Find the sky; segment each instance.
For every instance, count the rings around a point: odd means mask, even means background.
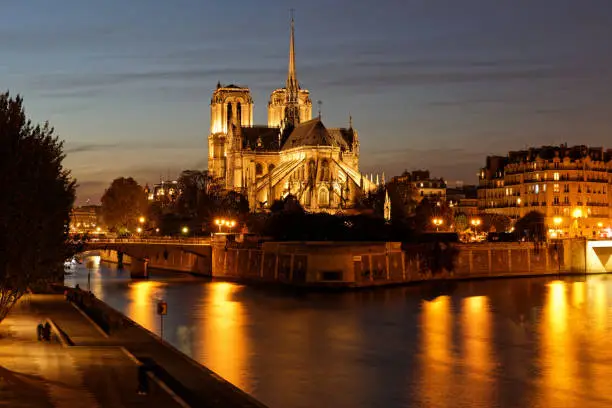
[[[131,176],[143,184],[177,176],[182,169],[206,169],[210,97],[218,81],[250,86],[255,104],[255,123],[267,124],[267,100],[272,89],[284,86],[287,67],[290,9],[295,8],[297,76],[302,86],[310,90],[315,112],[317,100],[322,101],[322,119],[327,127],[348,126],[350,114],[361,141],[360,170],[392,176],[407,170],[426,168],[449,182],[475,183],[477,170],[484,165],[486,156],[539,145],[565,143],[612,147],[612,3],[608,0],[335,0],[331,1],[229,0],[0,0],[0,88],[23,96],[28,116],[35,122],[49,121],[65,144],[65,163],[79,183],[77,203],[97,202],[114,177]]]

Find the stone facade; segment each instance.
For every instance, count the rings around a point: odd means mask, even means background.
[[[553,238],[563,238],[581,236],[590,238],[599,237],[606,234],[612,224],[612,156],[612,150],[583,146],[572,146],[563,145],[534,148],[523,151],[509,152],[508,156],[488,156],[486,166],[479,171],[478,207],[481,212],[505,215],[516,220],[533,210],[544,214],[547,229]]]
[[[309,91],[300,87],[296,77],[294,43],[294,29],[292,20],[288,71],[286,86],[273,91],[268,105],[268,126],[257,126],[253,124],[253,101],[249,88],[235,85],[218,85],[211,98],[211,119],[209,141],[208,171],[228,190],[233,190],[247,195],[251,210],[261,210],[267,208],[277,199],[281,199],[290,194],[295,195],[307,211],[334,213],[342,209],[351,208],[362,193],[375,189],[379,183],[362,175],[359,170],[359,144],[358,133],[351,125],[347,128],[326,128],[319,117],[312,119],[312,104]]]

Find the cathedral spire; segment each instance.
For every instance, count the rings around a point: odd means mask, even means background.
[[[298,125],[300,121],[298,101],[299,85],[296,74],[295,67],[295,57],[294,34],[294,26],[293,9],[291,15],[291,21],[290,44],[289,53],[288,74],[286,84],[286,92],[284,126],[286,128],[292,128]]]
[[[294,25],[293,8],[291,11],[291,28],[290,37],[289,60],[288,66],[287,89],[288,91],[292,88],[291,90],[298,88],[295,67],[295,57],[294,34]]]

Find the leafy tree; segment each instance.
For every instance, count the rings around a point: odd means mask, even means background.
[[[0,95],[0,184],[4,192],[0,195],[0,322],[14,304],[29,288],[33,290],[42,289],[50,282],[63,280],[63,261],[73,255],[75,248],[68,242],[68,228],[71,210],[75,197],[75,181],[63,166],[63,143],[54,134],[54,129],[47,124],[34,126],[26,116],[20,96],[12,98],[8,92]]]
[[[545,218],[543,214],[537,211],[531,211],[515,223],[515,232],[519,239],[524,237],[529,241],[544,241],[546,237]]]
[[[177,204],[177,208],[179,213],[190,216],[197,216],[198,210],[201,202],[207,198],[205,196],[209,194],[209,189],[213,182],[207,171],[191,170],[184,170],[178,178],[178,186],[180,193]]]
[[[111,185],[105,192],[101,199],[102,205],[102,215],[107,226],[115,231],[130,230],[137,226],[139,217],[143,216],[148,213],[147,208],[147,199],[143,188],[131,177],[127,178],[122,177],[114,180]]]
[[[454,223],[454,219],[453,212],[446,202],[440,201],[431,201],[427,198],[423,198],[416,208],[415,213],[411,218],[411,226],[415,231],[420,233],[428,231],[436,231],[436,227],[432,223],[434,218],[442,218],[442,224],[438,229],[441,231],[447,231]]]

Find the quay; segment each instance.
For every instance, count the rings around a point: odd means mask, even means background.
[[[40,406],[47,407],[195,407],[264,408],[264,405],[221,378],[99,300],[87,292],[66,288],[70,303],[64,294],[37,294],[24,296],[0,325],[0,400],[16,407]],[[36,325],[47,320],[53,329],[52,342],[37,342]],[[137,394],[139,366],[145,366],[150,390],[146,396]]]
[[[149,268],[184,272],[215,279],[254,283],[271,283],[310,288],[357,288],[414,283],[440,279],[475,279],[597,273],[612,272],[612,240],[568,239],[549,243],[517,242],[492,242],[471,244],[459,243],[440,243],[436,249],[431,243],[405,245],[399,242],[264,242],[260,244],[230,242],[224,235],[205,240],[111,240],[89,244],[85,249],[98,251],[101,261],[129,264],[132,278],[147,278]]]

